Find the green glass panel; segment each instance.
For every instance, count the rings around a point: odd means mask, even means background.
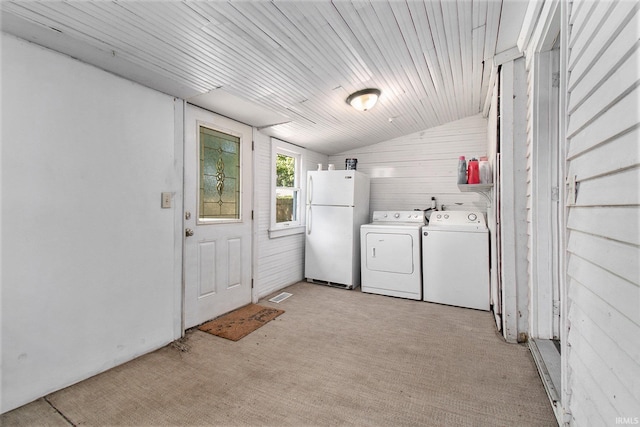
[[[206,175],[203,177],[205,185],[202,189],[202,199],[204,203],[210,203],[218,201],[218,194],[216,188],[216,182],[215,176]]]
[[[226,178],[224,190],[220,198],[223,202],[228,203],[237,203],[238,197],[238,192],[235,183],[236,180],[232,178]]]
[[[224,151],[228,153],[234,154],[238,155],[238,144],[230,141],[224,140],[221,141],[221,146],[223,150]]]
[[[200,126],[200,206],[199,219],[239,219],[240,215],[239,207],[240,203],[240,138]]]
[[[228,218],[232,218],[237,210],[237,207],[235,203],[223,203],[220,207],[220,215]]]
[[[202,165],[205,175],[215,175],[216,171],[215,165],[218,157],[218,151],[207,147],[204,147],[204,158],[202,162]]]

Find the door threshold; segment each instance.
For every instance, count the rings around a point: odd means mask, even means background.
[[[552,340],[542,339],[530,339],[529,344],[530,350],[548,396],[554,409],[561,407],[561,358],[560,353]]]

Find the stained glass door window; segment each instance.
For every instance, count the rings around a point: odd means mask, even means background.
[[[240,138],[235,136],[211,129],[201,125],[199,129],[200,151],[199,156],[200,160],[199,219],[203,221],[227,219],[240,219]]]

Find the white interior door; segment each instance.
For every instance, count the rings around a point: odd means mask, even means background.
[[[184,317],[185,329],[197,325],[251,302],[252,232],[252,131],[250,127],[187,104],[185,113],[184,198],[185,222],[184,277],[185,284]]]

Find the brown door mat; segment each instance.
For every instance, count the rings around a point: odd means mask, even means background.
[[[248,305],[201,325],[198,329],[202,331],[234,341],[237,341],[284,313],[284,310],[277,309],[254,304]]]

